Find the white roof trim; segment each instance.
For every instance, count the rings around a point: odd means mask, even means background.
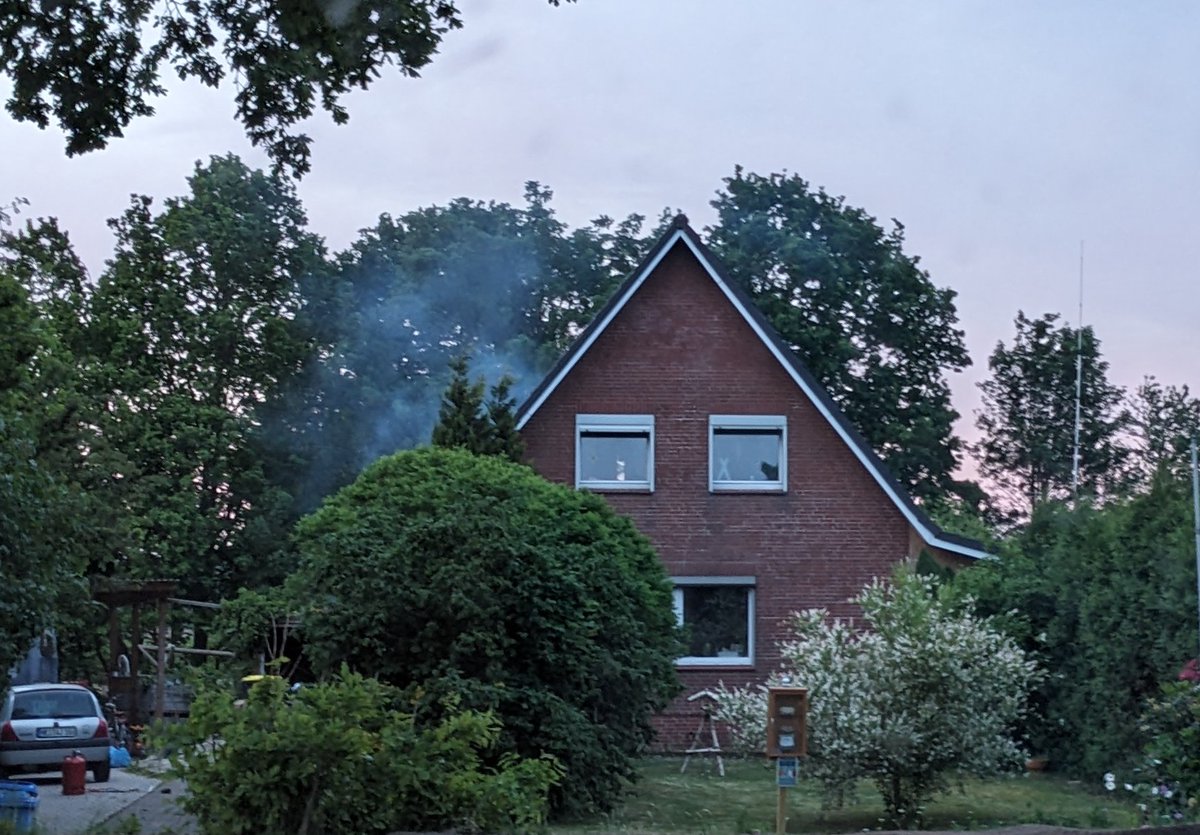
[[[572,349],[572,355],[522,416],[516,427],[519,432],[572,370],[584,354],[599,337],[678,241],[682,240],[718,287],[781,365],[878,484],[904,517],[928,545],[978,559],[995,559],[989,552],[945,540],[938,536],[913,512],[908,503],[898,495],[888,480],[809,385],[766,333],[709,261],[682,229],[676,229],[603,319],[590,328],[585,341]]]

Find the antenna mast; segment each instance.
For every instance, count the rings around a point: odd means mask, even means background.
[[[1077,499],[1079,485],[1081,417],[1082,373],[1083,296],[1084,254],[1084,241],[1080,240],[1079,276],[1076,373],[1074,436],[1072,476],[1072,489],[1073,497]]]

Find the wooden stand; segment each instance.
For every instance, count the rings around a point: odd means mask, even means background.
[[[721,777],[726,776],[717,732],[713,715],[718,699],[717,695],[708,690],[703,690],[688,697],[688,702],[703,698],[710,700],[703,705],[703,714],[696,730],[681,767],[681,774],[685,773],[692,755],[697,754],[703,755],[715,754],[719,773]],[[709,743],[705,745],[704,738],[707,732],[710,739]]]

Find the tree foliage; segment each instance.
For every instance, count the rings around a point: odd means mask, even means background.
[[[468,372],[469,359],[465,355],[450,362],[452,378],[443,396],[438,422],[433,431],[432,442],[436,446],[461,448],[476,454],[499,455],[520,464],[524,450],[524,442],[516,430],[515,403],[509,394],[514,380],[506,375],[492,387],[490,399],[484,400],[485,383],[481,377],[471,383]]]
[[[16,234],[0,226],[0,328],[5,336],[0,342],[0,577],[0,671],[9,670],[43,628],[62,624],[63,614],[79,610],[79,601],[86,593],[79,578],[93,540],[88,520],[94,507],[70,476],[78,451],[62,455],[50,443],[69,414],[71,394],[65,389],[62,371],[64,361],[54,327],[30,294],[31,274],[22,256],[32,227]]]
[[[350,117],[341,99],[354,88],[364,89],[390,65],[404,76],[414,76],[433,59],[446,33],[463,25],[453,0],[367,0],[343,3],[280,3],[269,0],[197,0],[159,5],[143,0],[105,0],[56,6],[32,0],[0,0],[0,71],[13,82],[6,108],[14,118],[46,128],[53,119],[66,134],[68,156],[100,149],[122,134],[134,118],[154,114],[153,100],[167,92],[161,77],[168,67],[183,80],[194,78],[213,88],[230,75],[236,87],[236,115],[254,146],[263,146],[279,171],[304,175],[309,168],[310,139],[294,129],[320,106],[340,125]]]
[[[720,220],[709,232],[709,243],[728,269],[881,457],[917,497],[930,497],[952,490],[961,443],[951,429],[957,414],[951,406],[946,374],[970,365],[957,319],[953,290],[935,287],[917,258],[904,253],[904,227],[897,221],[886,231],[869,215],[794,175],[745,173],[738,167],[713,202]]]
[[[617,223],[603,216],[585,228],[568,231],[552,212],[550,190],[530,182],[522,206],[459,199],[443,207],[422,208],[394,217],[385,214],[336,259],[336,276],[308,298],[322,351],[295,387],[261,413],[268,440],[278,440],[280,457],[291,457],[297,462],[286,478],[307,511],[354,478],[376,458],[428,442],[438,417],[440,397],[451,379],[450,360],[469,354],[477,372],[494,386],[507,374],[513,378],[512,388],[499,399],[520,399],[544,372],[642,252],[641,218],[635,215]]]
[[[923,807],[935,794],[949,790],[956,779],[968,775],[987,776],[1018,765],[1024,756],[1011,737],[1011,727],[1023,715],[1027,691],[1039,675],[1034,665],[1012,639],[934,590],[933,580],[901,568],[891,582],[873,580],[854,600],[863,610],[866,631],[857,631],[843,621],[830,622],[824,609],[799,613],[793,622],[794,638],[782,643],[782,672],[809,689],[808,754],[802,767],[823,783],[826,801],[839,804],[859,779],[872,779],[883,798],[889,824],[907,828],[920,823]],[[765,726],[765,695],[761,690],[723,691],[720,713],[751,746],[760,741],[752,735]]]
[[[1077,358],[1082,357],[1082,384],[1080,402],[1079,485],[1083,493],[1098,494],[1125,486],[1127,451],[1120,438],[1128,422],[1128,413],[1122,408],[1123,390],[1107,382],[1108,363],[1101,359],[1100,343],[1090,327],[1084,327],[1080,344],[1078,331],[1058,323],[1057,313],[1031,320],[1020,311],[1015,319],[1016,331],[1011,347],[999,342],[989,358],[991,377],[980,384],[984,404],[976,422],[983,435],[976,449],[982,471],[1007,493],[1002,497],[1022,516],[1050,498],[1068,498],[1072,492]]]
[[[229,688],[203,690],[193,705],[186,723],[164,732],[171,747],[179,752],[173,764],[189,786],[182,802],[206,835],[284,835],[350,832],[439,831],[449,826],[460,832],[537,831],[545,819],[548,791],[562,773],[553,759],[506,757],[496,769],[484,766],[483,758],[498,742],[501,725],[491,713],[451,710],[444,720],[427,727],[420,724],[398,690],[344,670],[338,678],[289,694],[283,681],[271,678],[253,686],[244,706],[235,708]]]
[[[215,599],[245,583],[261,582],[279,570],[270,564],[290,523],[288,497],[267,479],[262,451],[254,444],[256,410],[301,369],[314,348],[305,327],[303,285],[324,268],[320,241],[305,229],[305,217],[292,188],[281,180],[251,170],[234,157],[222,157],[196,168],[187,197],[170,199],[156,215],[148,198],[134,197],[129,209],[113,223],[118,248],[90,299],[88,334],[95,389],[103,401],[93,419],[98,432],[118,457],[109,467],[121,476],[113,497],[130,512],[133,544],[127,561],[115,570],[135,576],[179,577],[187,594]]]
[[[1085,502],[1073,509],[1057,503],[1042,504],[999,560],[960,573],[954,582],[961,592],[976,597],[981,612],[998,615],[1010,633],[1051,672],[1032,697],[1033,708],[1025,732],[1031,746],[1063,771],[1094,777],[1131,760],[1142,745],[1135,721],[1143,701],[1156,693],[1160,683],[1173,678],[1185,659],[1195,655],[1197,604],[1189,487],[1185,480],[1159,476],[1148,491],[1098,507]]]
[[[1147,376],[1129,399],[1130,425],[1133,442],[1132,456],[1140,482],[1144,485],[1150,483],[1157,474],[1163,471],[1181,476],[1190,466],[1190,444],[1192,439],[1200,438],[1200,399],[1192,396],[1187,385],[1180,386],[1164,385],[1151,376]]]
[[[651,737],[650,717],[675,692],[676,631],[668,583],[656,554],[628,520],[616,515],[601,498],[546,482],[528,469],[494,457],[435,447],[399,453],[380,460],[301,523],[296,534],[303,564],[293,580],[303,611],[306,647],[318,668],[331,669],[342,661],[398,686],[418,688],[428,704],[451,692],[468,708],[494,710],[505,726],[501,748],[528,756],[552,753],[567,773],[553,804],[563,814],[611,809],[634,774],[634,759]]]

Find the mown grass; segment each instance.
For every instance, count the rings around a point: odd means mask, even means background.
[[[722,779],[711,762],[693,759],[686,774],[680,775],[681,758],[650,758],[641,764],[642,780],[625,804],[605,820],[551,829],[557,835],[608,832],[650,835],[671,832],[706,833],[773,833],[777,794],[773,767],[760,760],[726,760],[726,776]],[[1057,776],[1039,773],[965,782],[962,792],[956,791],[935,800],[926,808],[924,829],[969,830],[1024,824],[1040,824],[1088,828],[1135,828],[1140,824],[1136,804],[1118,795],[1103,793]],[[845,833],[884,828],[883,807],[873,786],[865,781],[858,789],[856,801],[839,810],[822,811],[818,784],[807,782],[788,792],[789,833]]]

